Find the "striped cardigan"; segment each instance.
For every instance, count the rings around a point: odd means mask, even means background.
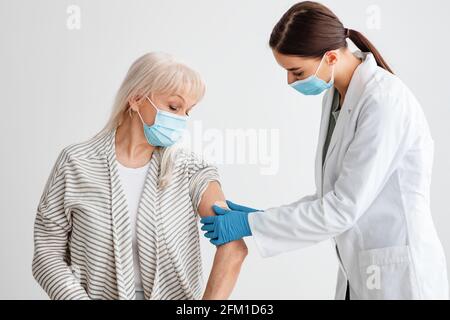
[[[60,154],[46,184],[37,209],[34,228],[34,254],[32,264],[33,277],[52,299],[135,299],[131,226],[125,198],[119,179],[115,151],[115,129],[88,141],[66,147]],[[183,151],[176,157],[172,182],[163,190],[156,185],[160,170],[161,152],[157,149],[153,153],[138,210],[137,227],[137,245],[145,299],[200,299],[203,291],[203,276],[200,252],[197,208],[203,192],[210,181],[219,179],[216,167],[196,158],[192,153]]]

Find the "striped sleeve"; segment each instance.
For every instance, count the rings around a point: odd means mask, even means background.
[[[212,181],[217,181],[220,185],[220,180],[217,167],[208,163],[204,160],[197,157],[192,152],[189,158],[188,172],[189,180],[189,193],[195,213],[198,215],[198,209],[202,196],[208,185]]]
[[[66,213],[64,202],[65,186],[64,174],[60,171],[66,157],[64,150],[58,158],[53,168],[45,186],[38,206],[34,224],[34,253],[32,263],[32,275],[52,300],[79,299],[89,299],[88,295],[71,269],[68,263],[69,259],[68,254],[68,239],[71,229],[69,218]]]

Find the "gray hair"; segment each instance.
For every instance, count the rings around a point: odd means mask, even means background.
[[[109,119],[105,126],[99,133],[101,134],[117,128],[123,121],[126,113],[131,111],[128,102],[130,98],[138,96],[149,96],[153,93],[168,94],[186,94],[191,97],[197,102],[203,98],[205,91],[205,85],[199,73],[195,71],[168,54],[160,52],[151,52],[139,57],[131,66],[116,95],[111,114]],[[180,149],[177,145],[166,148],[157,147],[155,151],[161,153],[161,171],[158,185],[163,188],[169,183],[172,177],[173,166],[176,155]]]

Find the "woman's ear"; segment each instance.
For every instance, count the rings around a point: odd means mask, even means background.
[[[329,66],[330,65],[331,66],[336,64],[338,60],[339,52],[336,50],[331,50],[333,51],[329,51],[326,55],[326,59]]]
[[[142,102],[142,97],[138,96],[133,96],[128,99],[128,103],[130,107],[131,110],[137,112],[135,111],[139,111],[140,106]]]

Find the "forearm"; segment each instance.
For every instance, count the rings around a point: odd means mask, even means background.
[[[214,261],[203,298],[205,300],[221,300],[228,299],[236,283],[243,263],[247,254],[247,248],[244,240],[237,240],[218,247],[215,256]]]

